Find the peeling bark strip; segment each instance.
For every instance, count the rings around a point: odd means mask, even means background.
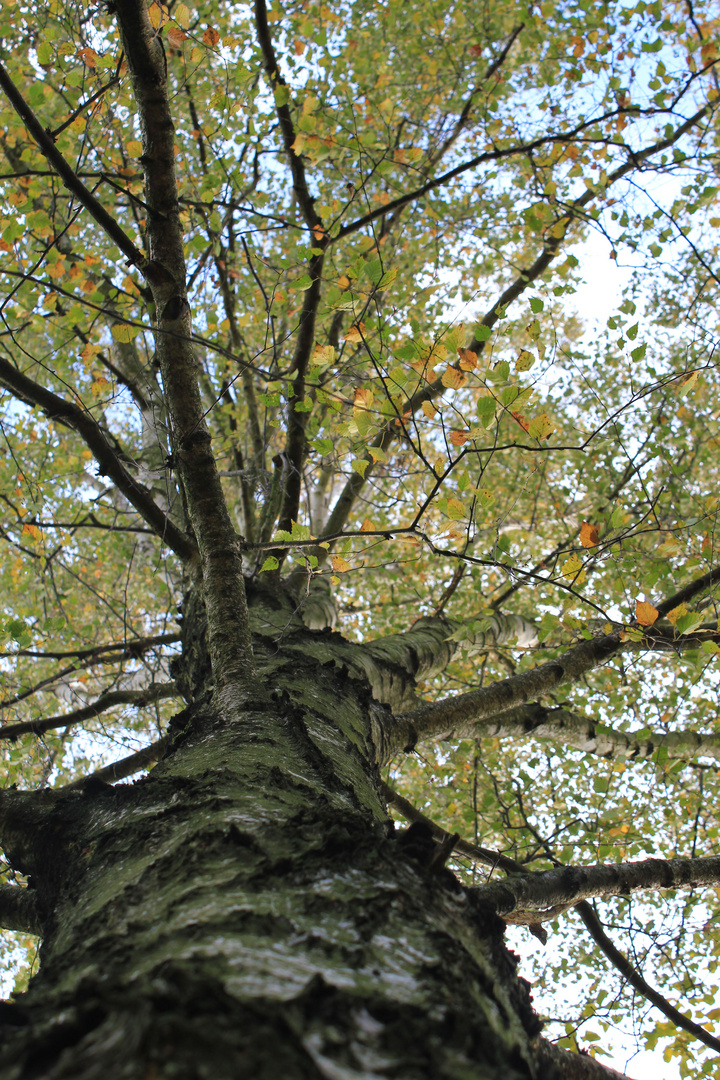
[[[168,98],[166,63],[161,37],[151,26],[146,0],[118,0],[115,9],[139,114],[143,149],[149,261],[143,270],[153,293],[158,318],[156,347],[171,424],[171,444],[201,562],[208,627],[208,640],[217,693],[230,685],[247,686],[254,674],[240,546],[228,513],[204,415],[197,379],[198,369],[191,342],[191,315],[186,288],[186,272],[175,169],[174,126]]]

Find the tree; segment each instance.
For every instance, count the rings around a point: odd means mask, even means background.
[[[711,980],[718,964],[717,653],[718,398],[714,343],[717,284],[716,14],[688,4],[486,6],[427,1],[210,8],[119,0],[93,11],[60,2],[40,11],[20,0],[2,8],[2,321],[3,691],[0,924],[42,938],[41,963],[29,986],[2,1006],[3,1077],[602,1077],[612,1072],[578,1048],[576,1034],[601,1042],[618,1015],[640,1009],[648,1045],[666,1035],[685,1075],[712,1074],[718,1065]],[[553,976],[560,990],[584,971],[594,1002],[576,1001],[547,1041],[503,934],[508,922],[566,942]],[[591,232],[607,238],[610,260],[634,267],[624,298],[589,343],[572,302]],[[598,948],[623,985],[616,997],[599,987]],[[387,806],[412,824],[393,826]]]

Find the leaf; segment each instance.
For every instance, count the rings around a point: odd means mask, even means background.
[[[279,563],[278,559],[274,556],[270,555],[264,561],[260,569],[261,574],[263,572],[274,570],[279,567]]]
[[[575,579],[578,584],[581,580],[579,576],[583,568],[583,561],[577,553],[573,553],[564,563],[561,568],[562,576],[567,580]]]
[[[452,431],[449,435],[449,442],[454,446],[462,446],[468,442],[468,436],[466,432],[458,431]]]
[[[448,366],[442,376],[441,381],[445,387],[453,389],[459,389],[467,383],[467,377],[464,372],[452,366]]]
[[[529,370],[535,362],[535,358],[533,354],[526,350],[521,350],[516,361],[516,372],[521,372]]]
[[[181,49],[183,44],[187,37],[184,31],[180,27],[174,26],[170,26],[167,31],[167,40],[173,48]]]
[[[467,510],[463,502],[454,497],[448,499],[447,506],[447,515],[452,520],[459,520],[465,518],[467,515]]]
[[[40,541],[42,538],[42,534],[39,527],[30,523],[26,523],[22,525],[21,535],[27,536],[34,541]]]
[[[531,297],[529,301],[530,306],[533,313],[538,313],[544,310],[544,304],[543,300],[537,297]]]
[[[369,518],[365,518],[362,524],[361,528],[361,532],[375,531],[375,527],[373,523]]]
[[[140,332],[139,328],[125,324],[116,324],[112,326],[111,331],[113,338],[120,343],[127,343],[133,340]]]
[[[543,412],[530,421],[528,430],[531,437],[541,440],[546,439],[554,432],[555,426],[546,413]]]
[[[463,349],[459,349],[458,352],[460,369],[463,371],[471,371],[476,369],[478,361],[477,354],[471,350]]]
[[[173,17],[184,30],[188,30],[191,13],[189,7],[184,3],[182,2],[173,8]]]
[[[649,602],[637,600],[635,606],[635,617],[637,622],[642,626],[652,626],[659,616],[659,611]]]
[[[333,571],[337,573],[344,573],[351,570],[351,564],[341,556],[337,555],[333,555],[331,560]]]
[[[438,415],[438,411],[435,407],[432,402],[428,401],[424,401],[422,404],[422,410],[425,416],[431,419]]]
[[[94,49],[88,47],[88,48],[77,49],[77,54],[82,60],[86,67],[93,68],[93,69],[97,67],[98,55]]]
[[[351,326],[345,335],[344,340],[353,343],[363,342],[362,341],[366,330],[364,322],[361,322],[356,325]]]
[[[599,543],[599,534],[596,526],[588,522],[584,521],[581,526],[580,535],[580,541],[583,547],[590,548],[597,546]]]
[[[215,28],[209,27],[203,32],[202,39],[203,43],[209,48],[215,48],[220,41],[221,37],[220,33]]]

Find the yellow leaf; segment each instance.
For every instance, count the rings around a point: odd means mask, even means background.
[[[460,369],[464,371],[471,371],[476,369],[477,365],[477,355],[474,351],[465,349],[459,349],[458,352]]]
[[[428,401],[422,402],[422,410],[425,415],[426,416],[431,419],[437,415],[437,410],[433,404]]]
[[[92,395],[96,397],[106,392],[111,385],[105,376],[101,375],[94,380],[90,387]]]
[[[467,376],[460,370],[451,366],[448,366],[442,376],[441,380],[443,385],[448,388],[458,389],[467,383]]]
[[[636,601],[635,610],[636,621],[642,626],[653,626],[659,615],[659,611],[650,603],[643,601]]]
[[[599,536],[597,527],[588,522],[583,522],[581,526],[580,535],[580,540],[583,547],[590,548],[597,546],[599,542]]]
[[[453,520],[458,520],[465,517],[467,512],[464,504],[458,499],[454,497],[448,499],[447,508],[447,515]]]
[[[375,527],[373,522],[367,518],[363,521],[360,532],[375,531]]]
[[[314,348],[310,363],[315,366],[326,366],[334,362],[335,358],[335,350],[333,346],[318,346]]]
[[[345,336],[344,340],[353,343],[361,342],[363,340],[363,336],[365,329],[365,324],[361,322],[356,325],[351,326]]]
[[[520,372],[529,370],[533,365],[535,361],[534,355],[527,350],[521,350],[517,358],[515,371]]]
[[[582,580],[581,575],[583,563],[580,557],[577,553],[573,553],[573,555],[565,562],[561,568],[561,572],[564,578],[578,583]]]
[[[142,156],[143,150],[142,142],[138,140],[132,140],[125,144],[125,149],[128,156],[134,158],[139,158]]]
[[[332,567],[334,572],[339,573],[343,573],[349,571],[351,567],[350,563],[346,561],[343,557],[336,555],[332,555]]]
[[[180,3],[174,8],[173,13],[174,18],[183,29],[188,29],[190,18],[190,8],[184,3]]]
[[[111,330],[112,335],[115,340],[121,343],[126,343],[134,339],[139,332],[139,329],[126,324],[114,324]]]
[[[670,611],[666,616],[669,622],[674,626],[680,618],[688,613],[688,609],[686,603],[682,603]]]
[[[153,3],[148,10],[149,19],[154,29],[158,29],[159,26],[166,21],[168,17],[168,13],[167,9],[156,3]]]

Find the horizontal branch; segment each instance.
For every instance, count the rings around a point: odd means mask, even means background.
[[[100,782],[110,784],[134,774],[157,762],[170,742],[164,737],[142,749],[112,763],[57,789],[62,791],[81,790],[88,781]]]
[[[76,656],[79,660],[92,658],[113,652],[118,652],[123,655],[113,659],[119,660],[140,657],[149,649],[155,646],[176,643],[181,640],[181,633],[175,633],[155,635],[144,638],[140,638],[135,641],[113,643],[81,649],[58,651],[44,651],[21,649],[10,652],[0,652],[0,658],[24,656],[38,658],[62,659]]]
[[[64,714],[34,721],[24,721],[0,727],[0,739],[15,739],[24,734],[30,733],[39,735],[45,732],[75,724],[96,716],[117,706],[129,704],[139,708],[158,700],[181,696],[174,682],[164,684],[152,684],[140,690],[130,690],[112,691],[102,694],[91,704]]]
[[[671,760],[690,760],[701,756],[720,761],[720,734],[705,734],[688,730],[627,732],[614,729],[567,707],[547,708],[537,702],[477,721],[473,728],[473,738],[509,738],[528,737],[552,743],[559,747],[570,748],[608,759],[623,757],[635,760],[646,760],[661,751]]]
[[[538,920],[543,919],[543,913],[550,909],[571,906],[591,897],[627,896],[639,892],[685,888],[711,887],[716,889],[720,884],[720,856],[701,858],[677,859],[664,860],[654,858],[642,861],[611,864],[599,864],[583,867],[571,866],[557,867],[547,871],[516,875],[475,889],[476,895],[491,903],[501,918],[519,912],[532,912]]]
[[[25,887],[6,884],[0,884],[0,927],[8,930],[33,934],[39,936],[43,933],[37,905],[37,895],[35,891]]]

